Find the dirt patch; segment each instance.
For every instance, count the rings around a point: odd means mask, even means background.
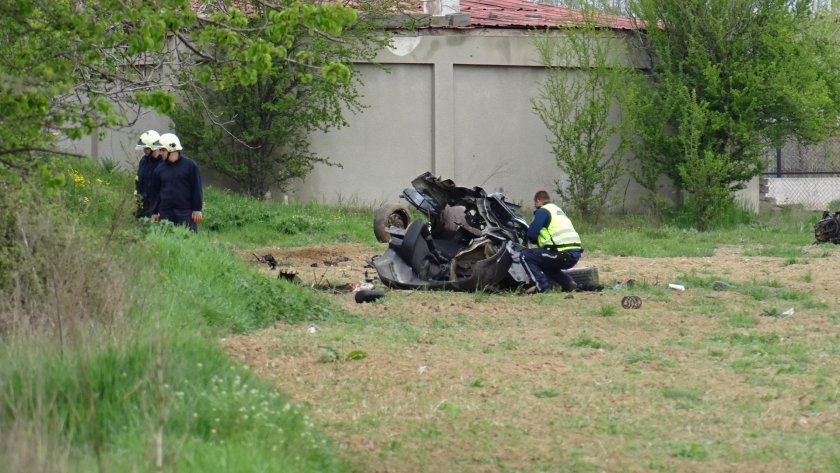
[[[325,286],[341,287],[354,282],[363,282],[375,278],[377,272],[368,265],[374,256],[382,253],[372,249],[368,246],[356,243],[322,245],[300,248],[265,248],[254,250],[242,250],[236,252],[239,257],[252,264],[268,276],[282,277],[283,274],[295,274],[302,284],[310,286]],[[271,255],[276,262],[276,270],[263,261],[267,255]]]
[[[580,264],[599,267],[604,293],[529,295],[391,291],[375,304],[356,304],[351,293],[336,293],[330,297],[358,318],[347,322],[322,324],[313,332],[307,324],[280,326],[223,341],[226,349],[307,407],[347,455],[356,471],[651,471],[782,471],[820,469],[838,455],[835,440],[840,431],[839,383],[825,377],[840,361],[836,335],[838,299],[834,292],[838,256],[809,255],[795,262],[782,258],[744,256],[737,248],[724,248],[708,258],[634,258],[586,256]],[[358,243],[295,249],[266,248],[252,253],[273,255],[285,269],[297,272],[304,284],[348,284],[376,274],[364,265],[378,252]],[[318,363],[319,352],[325,345],[339,353],[340,362]],[[638,295],[643,303],[639,309],[623,310],[619,302],[624,295]],[[738,290],[714,291],[708,283],[721,278]],[[277,274],[247,252],[239,253],[269,275]],[[364,360],[346,360],[342,357],[354,350],[364,351]],[[684,283],[686,291],[668,290],[668,282]],[[796,309],[793,316],[777,317],[788,306]]]

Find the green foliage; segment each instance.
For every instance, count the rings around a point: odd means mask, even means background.
[[[345,125],[344,113],[362,110],[357,89],[359,82],[354,64],[372,60],[376,50],[387,42],[387,37],[372,30],[368,16],[363,20],[357,17],[357,11],[337,3],[324,3],[305,0],[297,2],[255,2],[246,16],[239,9],[222,9],[211,11],[208,21],[200,20],[200,28],[194,30],[193,40],[204,56],[214,58],[185,73],[199,79],[183,89],[185,103],[171,114],[178,134],[200,160],[235,181],[249,195],[262,198],[273,185],[283,190],[293,179],[306,176],[316,164],[332,164],[327,158],[316,155],[309,147],[309,134],[316,130],[324,131]]]
[[[30,152],[49,149],[54,138],[63,135],[75,140],[94,133],[100,128],[118,124],[124,111],[113,104],[132,107],[134,91],[158,87],[159,76],[147,64],[162,64],[157,55],[164,54],[167,33],[191,23],[194,15],[189,8],[190,2],[182,0],[166,0],[155,2],[137,2],[128,8],[118,0],[102,0],[95,2],[80,2],[65,0],[22,0],[0,4],[0,28],[5,34],[0,46],[0,105],[0,174],[29,172],[43,162],[43,158]],[[162,111],[173,101],[165,92],[147,93],[142,103]]]
[[[778,146],[789,138],[813,143],[837,129],[840,112],[840,37],[833,14],[811,12],[811,2],[770,2],[747,0],[692,0],[685,2],[662,0],[635,0],[632,4],[636,15],[655,28],[648,28],[642,32],[652,60],[652,79],[634,82],[627,97],[630,118],[638,137],[633,148],[640,165],[634,176],[640,184],[655,194],[663,175],[687,193],[686,205],[695,216],[695,227],[702,230],[711,228],[717,215],[731,205],[731,193],[762,171],[761,153],[770,145]]]
[[[621,120],[610,115],[618,109],[614,104],[616,95],[632,72],[620,63],[619,56],[623,53],[619,42],[595,28],[594,17],[576,29],[568,29],[562,38],[549,32],[533,36],[532,40],[546,69],[546,77],[537,97],[532,98],[532,108],[547,128],[556,164],[567,177],[566,182],[556,181],[556,190],[561,199],[586,221],[597,223],[622,172],[621,159],[627,136],[626,130],[619,125]],[[618,146],[608,146],[608,140],[617,136]],[[569,66],[578,67],[578,71],[570,72]]]

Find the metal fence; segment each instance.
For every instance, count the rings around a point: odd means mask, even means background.
[[[831,138],[818,144],[806,145],[796,142],[789,142],[782,148],[771,150],[766,154],[767,166],[761,180],[761,197],[763,201],[782,205],[799,204],[808,209],[815,210],[828,209],[832,202],[840,201],[840,138]]]

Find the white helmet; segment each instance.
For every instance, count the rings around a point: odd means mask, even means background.
[[[154,145],[158,140],[160,136],[156,131],[152,130],[148,130],[141,135],[136,145],[136,149],[142,149],[149,148],[156,149]]]
[[[161,148],[171,152],[172,151],[179,151],[183,149],[180,142],[179,138],[174,134],[170,133],[166,133],[161,135],[155,144],[158,148]]]

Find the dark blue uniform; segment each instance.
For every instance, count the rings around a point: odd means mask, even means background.
[[[153,173],[156,167],[162,163],[162,159],[158,158],[154,158],[150,155],[144,155],[139,162],[137,176],[135,183],[135,188],[140,199],[139,206],[136,215],[138,217],[152,217],[158,196],[152,192],[152,185]]]
[[[186,156],[181,155],[178,160],[173,163],[165,160],[153,170],[152,191],[157,197],[153,213],[160,214],[161,219],[170,221],[177,225],[186,225],[193,231],[197,231],[197,225],[191,220],[192,212],[203,210],[203,197],[202,182],[199,170],[195,162]]]
[[[574,280],[563,271],[575,267],[581,256],[583,250],[575,249],[560,251],[550,248],[529,248],[522,250],[520,254],[527,271],[536,285],[539,292],[546,292],[558,284],[564,291],[571,290],[575,287]],[[537,244],[540,231],[543,227],[548,227],[551,221],[551,215],[547,210],[540,208],[535,210],[534,217],[528,229],[526,237],[530,243]]]

